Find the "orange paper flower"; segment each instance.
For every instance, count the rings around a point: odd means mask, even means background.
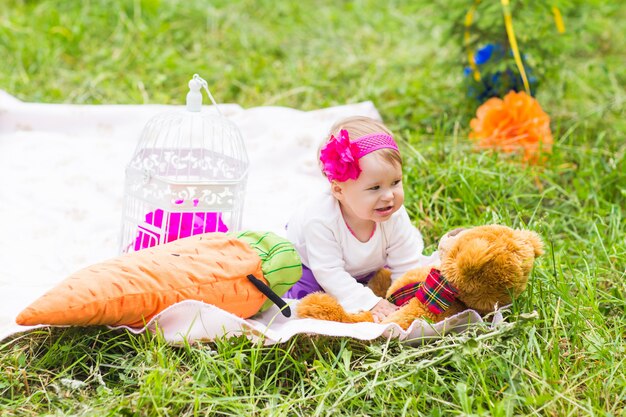
[[[508,153],[518,152],[523,153],[523,160],[530,163],[537,163],[541,153],[550,153],[552,148],[553,140],[550,128],[550,119],[535,99],[524,92],[510,91],[503,99],[497,98],[490,98],[477,109],[476,117],[470,121],[471,132],[469,138],[474,141],[477,147],[483,149],[489,148]]]

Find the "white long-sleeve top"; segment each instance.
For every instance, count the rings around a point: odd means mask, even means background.
[[[374,233],[367,242],[360,242],[348,228],[341,213],[339,202],[327,191],[299,208],[289,221],[287,228],[287,237],[295,246],[303,262],[311,271],[322,288],[337,299],[346,311],[351,312],[370,310],[381,300],[370,289],[356,281],[355,277],[359,277],[378,270],[386,266],[391,270],[393,281],[409,270],[424,265],[436,264],[439,259],[437,251],[428,257],[423,255],[424,244],[421,234],[411,223],[405,208],[401,208],[393,214],[389,220],[377,224]]]

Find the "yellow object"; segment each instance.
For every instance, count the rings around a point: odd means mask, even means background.
[[[565,31],[565,27],[563,19],[559,9],[555,6],[554,7],[553,5],[552,10],[554,17],[556,26],[559,33],[564,33]]]
[[[508,39],[513,53],[515,62],[521,75],[525,90],[527,94],[531,95],[529,84],[525,70],[522,62],[513,27],[512,18],[510,9],[509,0],[500,0],[503,7],[504,21]]]
[[[465,46],[468,52],[468,61],[474,77],[475,81],[480,81],[481,77],[480,73],[475,63],[474,56],[474,52],[469,48],[470,36],[470,28],[473,22],[474,14],[476,10],[478,4],[481,0],[475,0],[474,4],[471,7],[468,11],[466,15],[464,25],[465,25],[464,40]]]

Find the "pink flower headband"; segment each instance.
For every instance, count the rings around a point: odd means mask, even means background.
[[[341,182],[351,179],[357,179],[361,171],[358,160],[369,153],[385,148],[393,149],[398,151],[398,147],[392,136],[382,132],[369,134],[361,137],[351,142],[347,130],[341,129],[338,139],[332,134],[330,139],[321,150],[320,155],[320,159],[323,165],[323,170],[330,182],[334,180]]]

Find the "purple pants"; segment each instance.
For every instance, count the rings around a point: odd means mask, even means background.
[[[284,295],[285,298],[294,299],[300,299],[309,294],[315,292],[325,292],[323,288],[319,285],[312,272],[306,265],[302,265],[302,276],[298,282]],[[376,271],[356,278],[357,282],[361,283],[365,285],[376,275]]]

